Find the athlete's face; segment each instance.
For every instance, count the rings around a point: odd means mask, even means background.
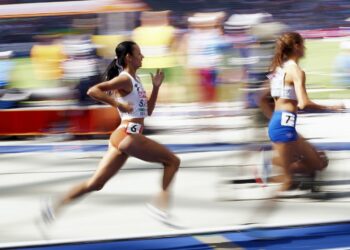
[[[303,41],[301,44],[297,44],[295,45],[296,47],[296,52],[297,56],[301,58],[304,57],[305,53],[305,47]]]
[[[133,48],[132,55],[130,57],[130,62],[136,69],[141,67],[142,65],[142,61],[144,57],[141,52],[139,46],[135,44],[134,46],[133,44]]]

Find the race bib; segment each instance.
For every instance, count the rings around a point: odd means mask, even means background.
[[[286,112],[282,112],[281,123],[282,126],[286,126],[295,127],[295,118],[296,118],[295,114],[290,113]]]
[[[136,134],[141,133],[142,129],[142,125],[137,123],[129,122],[126,128],[126,132],[129,134]]]

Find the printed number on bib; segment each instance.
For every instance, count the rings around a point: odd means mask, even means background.
[[[142,125],[141,124],[129,122],[127,126],[126,131],[129,134],[136,134],[140,133],[141,129],[142,129]]]
[[[295,115],[291,113],[283,112],[282,111],[281,124],[283,126],[289,126],[294,127],[295,125]]]

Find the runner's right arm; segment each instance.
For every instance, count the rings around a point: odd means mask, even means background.
[[[112,96],[107,94],[108,91],[116,91],[114,90],[121,91],[129,92],[131,91],[132,85],[130,79],[126,76],[123,75],[116,77],[108,81],[102,82],[96,85],[95,85],[88,90],[87,93],[90,97],[96,100],[110,105],[113,107],[117,108],[122,111],[130,112],[132,111],[132,107],[130,105],[122,103],[117,102],[116,99]]]

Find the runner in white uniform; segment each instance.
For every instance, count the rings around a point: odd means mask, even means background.
[[[159,69],[155,75],[151,74],[153,86],[152,94],[147,98],[146,93],[139,79],[136,75],[137,69],[141,67],[143,57],[137,44],[130,41],[126,41],[119,44],[116,48],[116,57],[109,66],[106,73],[106,81],[98,84],[88,90],[88,95],[97,100],[110,105],[118,109],[121,117],[121,123],[111,135],[109,143],[109,148],[92,177],[69,190],[61,199],[54,201],[52,205],[48,204],[43,208],[42,213],[44,220],[48,222],[52,221],[58,213],[62,207],[85,194],[95,191],[101,190],[106,183],[124,164],[130,155],[145,161],[161,163],[164,167],[164,172],[160,192],[151,203],[149,207],[160,216],[166,217],[169,204],[169,187],[180,165],[180,159],[176,156],[164,146],[142,135],[142,131],[144,124],[144,118],[152,114],[157,100],[158,92],[164,78],[164,74]]]

